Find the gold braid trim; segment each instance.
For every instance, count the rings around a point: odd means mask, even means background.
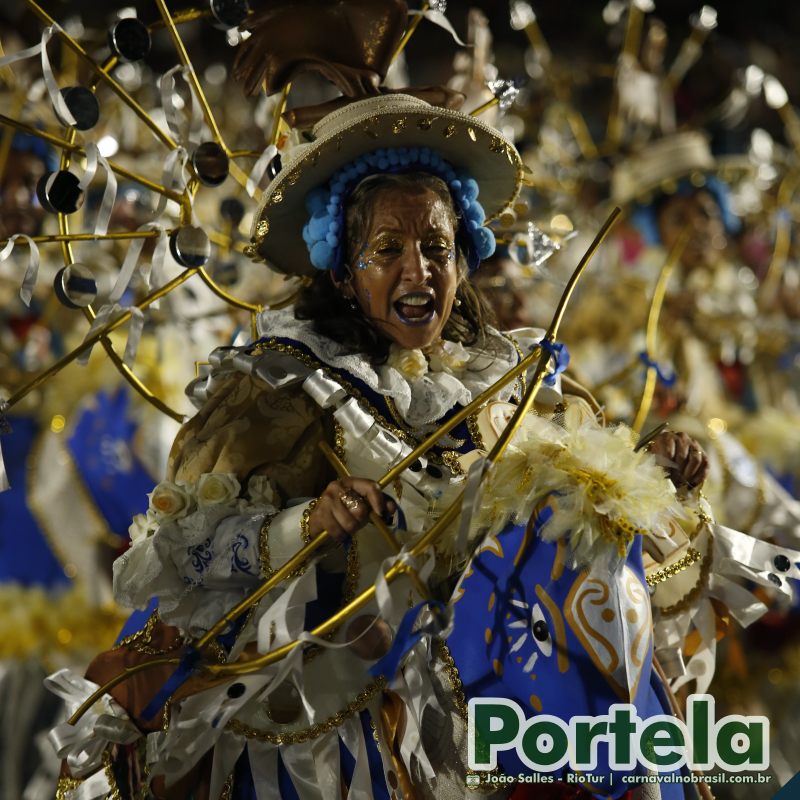
[[[444,666],[444,671],[451,685],[452,693],[451,697],[460,716],[466,721],[468,718],[468,710],[465,698],[462,682],[457,668],[450,652],[445,642],[439,639],[439,656]]]
[[[110,793],[106,796],[106,800],[123,800],[113,770],[113,764],[110,752],[107,748],[103,754],[103,767],[105,775],[110,787]]]
[[[473,413],[467,417],[466,423],[470,436],[475,447],[477,449],[486,451],[487,449],[477,423],[477,413]]]
[[[310,516],[318,503],[318,499],[312,499],[303,512],[300,524],[301,530],[301,536],[304,544],[309,544],[312,540],[312,536],[310,530]]]
[[[269,544],[269,531],[272,521],[278,512],[271,514],[266,515],[261,527],[259,535],[259,556],[260,570],[262,577],[269,578],[274,572],[271,566]]]
[[[155,626],[160,620],[158,609],[155,609],[148,619],[144,627],[120,641],[114,649],[125,646],[129,646],[135,651],[143,654],[152,655],[163,655],[172,652],[182,646],[185,640],[183,636],[179,636],[174,645],[161,649],[150,646],[150,644]]]
[[[690,606],[697,598],[702,591],[707,587],[709,574],[713,561],[713,538],[709,537],[707,554],[702,558],[700,572],[697,583],[683,598],[676,603],[661,610],[660,613],[664,616],[671,616],[681,612]]]
[[[69,776],[59,776],[56,789],[55,800],[70,800],[70,795],[73,790],[79,787],[83,783],[83,779],[74,778]]]
[[[346,447],[345,432],[343,427],[334,417],[334,452],[341,461],[346,464]]]
[[[288,745],[310,741],[340,726],[354,714],[361,711],[378,692],[382,691],[386,683],[385,678],[381,676],[371,683],[360,692],[351,703],[328,719],[303,730],[277,734],[253,728],[234,718],[227,724],[226,728],[240,735],[277,745]]]
[[[647,586],[654,586],[665,581],[683,571],[698,561],[701,557],[700,553],[693,548],[689,548],[687,554],[673,564],[646,577]]]

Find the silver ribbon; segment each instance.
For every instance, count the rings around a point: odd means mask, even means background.
[[[44,81],[51,101],[61,120],[68,125],[74,126],[76,122],[67,105],[61,93],[54,76],[47,52],[47,44],[55,32],[64,30],[55,22],[54,24],[44,29],[40,42],[36,45],[0,59],[0,68],[36,55],[41,53],[41,62]]]
[[[278,151],[276,145],[270,144],[265,149],[255,163],[251,170],[246,182],[245,188],[249,196],[253,199],[258,189],[260,183],[269,164]]]
[[[190,66],[178,65],[165,72],[160,81],[162,103],[170,136],[177,141],[195,146],[200,143],[203,121],[202,113],[187,75],[191,72]],[[175,102],[176,90],[176,76],[181,76],[188,86],[191,107],[189,128],[184,136],[183,130],[185,127],[183,117]]]
[[[162,172],[161,181],[162,185],[168,189],[182,193],[186,189],[187,181],[185,172],[188,159],[188,153],[184,147],[180,146],[173,150],[167,155]],[[158,220],[166,210],[168,198],[161,194],[154,213],[154,220]]]
[[[0,253],[0,262],[6,260],[11,254],[18,239],[24,239],[27,243],[29,247],[29,252],[28,263],[20,290],[20,297],[23,303],[29,308],[33,291],[37,280],[40,263],[40,257],[37,245],[32,238],[24,234],[19,233],[11,236],[5,246]]]
[[[4,492],[10,489],[10,484],[4,462],[2,451],[2,443],[0,440],[0,493]]]
[[[338,732],[344,744],[355,760],[355,766],[347,796],[347,800],[364,800],[373,796],[369,766],[364,735],[359,716],[355,715],[349,718],[344,725],[339,727]]]
[[[132,368],[135,360],[144,327],[145,315],[142,309],[134,306],[130,310],[132,315],[129,324],[126,346],[123,357],[123,362],[127,367]]]
[[[281,800],[278,782],[278,749],[272,745],[260,742],[255,739],[250,739],[247,745],[252,774],[257,800]]]
[[[486,458],[482,457],[471,463],[464,491],[458,532],[455,545],[455,552],[461,553],[465,552],[469,538],[472,521],[479,507],[482,496],[481,485],[490,465]]]
[[[64,759],[74,777],[80,777],[96,770],[102,765],[102,755],[109,743],[129,744],[140,738],[141,734],[122,708],[110,695],[104,694],[74,726],[66,722],[55,727],[47,736],[59,758]],[[71,714],[92,694],[99,688],[97,684],[79,676],[68,669],[62,669],[44,679],[45,687],[64,701]]]
[[[79,183],[79,187],[82,191],[86,190],[94,178],[97,171],[98,165],[103,167],[105,174],[105,186],[100,208],[97,214],[94,231],[95,235],[106,235],[117,192],[117,180],[106,159],[99,151],[96,144],[92,142],[86,146],[87,167],[83,177]]]
[[[434,8],[432,8],[424,12],[417,10],[408,10],[409,16],[421,15],[426,19],[447,31],[456,43],[463,47],[467,47],[471,46],[461,40],[458,36],[455,30],[443,12]]]

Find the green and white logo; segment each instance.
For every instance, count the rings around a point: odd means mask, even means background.
[[[541,714],[527,719],[522,708],[515,701],[499,698],[478,698],[470,700],[468,722],[468,763],[471,770],[491,770],[496,767],[498,752],[514,749],[522,763],[536,772],[553,772],[566,767],[574,771],[589,772],[597,768],[598,743],[608,743],[609,765],[612,770],[629,771],[640,765],[654,772],[672,771],[685,766],[693,770],[708,770],[718,767],[732,772],[767,769],[769,752],[769,720],[762,716],[728,715],[716,721],[714,697],[697,693],[688,697],[685,723],[670,715],[657,715],[644,719],[638,718],[636,706],[629,704],[613,704],[606,715],[573,717],[567,722],[553,715]]]

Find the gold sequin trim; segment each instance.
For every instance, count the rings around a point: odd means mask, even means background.
[[[661,610],[661,615],[666,616],[671,616],[681,612],[690,606],[707,586],[709,575],[713,560],[713,539],[709,537],[707,554],[702,558],[699,577],[697,582],[693,588],[678,602]]]
[[[108,750],[105,750],[102,758],[104,767],[104,771],[110,787],[110,791],[106,796],[105,800],[123,800],[122,796],[120,793],[113,770],[113,766],[111,756]]]
[[[343,591],[342,604],[346,605],[350,603],[356,595],[360,570],[360,565],[357,538],[353,536],[347,555],[346,576]]]
[[[478,426],[477,417],[477,413],[473,413],[466,418],[466,425],[473,443],[476,449],[486,450],[486,447]]]
[[[233,732],[240,735],[277,745],[288,745],[310,741],[340,726],[354,714],[361,711],[378,692],[382,691],[386,682],[382,676],[371,683],[357,695],[353,701],[331,717],[323,722],[314,725],[306,729],[279,734],[271,733],[251,727],[234,718],[230,721],[226,727]]]
[[[667,580],[683,571],[698,561],[701,557],[700,553],[693,548],[689,548],[687,554],[673,564],[646,577],[646,581],[649,586],[654,586]]]
[[[305,544],[311,543],[312,537],[310,530],[310,517],[318,502],[318,499],[312,499],[303,512],[300,524],[301,530],[301,536],[304,543]]]
[[[81,786],[84,780],[66,776],[61,776],[58,780],[56,789],[55,800],[70,800],[69,793]]]
[[[257,244],[261,242],[265,238],[269,231],[269,220],[262,218],[257,224],[255,230],[255,235],[254,240]]]
[[[232,772],[228,777],[224,785],[221,793],[218,800],[231,800],[232,796],[234,778],[234,774]]]
[[[339,459],[346,464],[346,447],[345,432],[343,426],[338,421],[334,419],[334,451]]]
[[[448,124],[443,130],[442,132],[445,139],[448,139],[455,135],[457,129],[454,124]]]
[[[444,465],[446,465],[454,476],[464,476],[466,473],[459,460],[459,455],[456,451],[448,450],[442,452],[442,461]]]
[[[452,699],[459,714],[466,721],[468,717],[468,711],[461,679],[454,661],[448,647],[441,639],[439,642],[439,657],[443,664],[445,673],[451,685],[452,693]]]
[[[276,514],[270,514],[265,517],[260,530],[259,537],[259,555],[260,569],[262,577],[269,578],[274,572],[271,566],[269,543],[269,532],[270,526]]]
[[[129,636],[122,639],[113,649],[128,646],[135,651],[147,655],[162,655],[167,654],[176,650],[183,645],[185,640],[183,636],[179,636],[174,644],[166,648],[154,648],[150,644],[155,626],[160,620],[157,608],[155,609],[148,619],[144,627]]]

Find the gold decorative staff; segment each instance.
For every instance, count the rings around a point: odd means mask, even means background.
[[[423,18],[424,13],[428,11],[431,6],[429,2],[424,2],[418,14],[413,17],[401,39],[392,57],[392,63],[396,60],[405,48],[408,42],[416,30]]]
[[[625,37],[622,50],[620,54],[614,81],[613,92],[606,134],[606,143],[612,150],[617,148],[623,137],[623,122],[619,108],[619,83],[621,66],[625,61],[637,58],[641,43],[641,36],[645,12],[652,10],[653,5],[652,0],[630,0]]]
[[[669,279],[685,248],[691,234],[691,229],[687,226],[681,233],[672,248],[664,265],[661,270],[655,287],[647,321],[645,346],[648,359],[654,360],[657,342],[658,322]],[[645,385],[639,407],[634,421],[631,427],[637,434],[641,431],[651,407],[658,377],[656,366],[647,365]]]
[[[566,119],[583,157],[589,160],[597,159],[599,154],[583,115],[572,105],[567,86],[555,73],[552,63],[552,52],[542,31],[533,8],[526,2],[513,2],[511,8],[511,24],[514,29],[524,31],[538,59],[547,80],[556,98],[563,106]]]
[[[383,488],[435,444],[444,435],[495,396],[498,391],[526,372],[538,357],[538,364],[534,378],[521,404],[487,457],[491,465],[498,460],[532,405],[545,376],[550,354],[538,346],[490,387],[430,435],[383,476],[377,483]],[[201,651],[233,621],[306,562],[313,553],[330,538],[327,531],[323,531],[291,558],[257,589],[223,616],[194,646]],[[584,255],[565,289],[545,338],[550,343],[554,342],[565,310],[577,283],[593,255],[607,236],[621,212],[615,207]],[[209,663],[202,667],[214,676],[250,673],[282,659],[298,644],[296,640],[249,662],[223,665]],[[120,673],[90,695],[68,720],[73,726],[103,694],[129,677],[152,666],[180,663],[180,659],[161,658],[139,664]],[[457,517],[463,498],[463,492],[429,530],[409,551],[412,558],[424,552]],[[324,636],[339,626],[348,615],[361,608],[374,597],[376,589],[372,586],[311,632],[316,636]],[[394,564],[385,574],[386,580],[392,583],[400,574],[409,574],[411,569],[405,561]]]
[[[773,254],[760,288],[759,295],[759,304],[763,310],[769,310],[776,297],[791,247],[791,237],[793,221],[789,210],[793,196],[797,190],[800,175],[796,172],[789,172],[782,180],[777,193],[777,212],[775,216],[776,233]]]

